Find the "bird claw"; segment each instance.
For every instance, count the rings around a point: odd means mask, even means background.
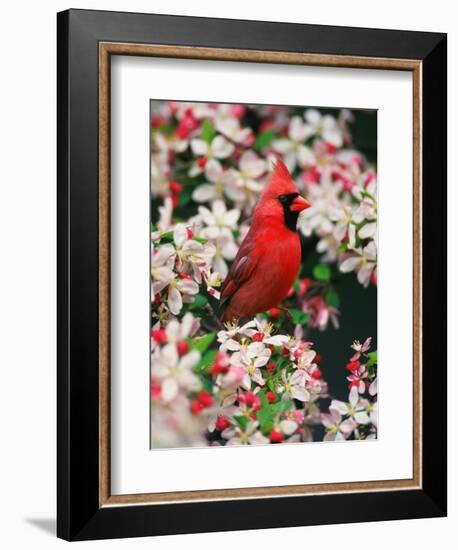
[[[290,320],[292,321],[293,318],[291,313],[288,308],[284,307],[279,307],[279,308],[289,319]]]

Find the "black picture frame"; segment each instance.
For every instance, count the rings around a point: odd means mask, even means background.
[[[326,524],[445,516],[447,507],[446,462],[446,435],[446,243],[446,137],[447,38],[445,34],[266,22],[78,10],[68,10],[57,15],[58,80],[57,175],[58,205],[58,369],[57,402],[58,462],[57,535],[65,540],[79,540]],[[421,298],[423,323],[422,354],[422,489],[182,503],[107,507],[99,506],[99,339],[98,278],[99,272],[98,227],[98,44],[102,41],[206,47],[420,60],[422,65],[421,200],[427,212],[422,225],[422,270],[424,274]]]

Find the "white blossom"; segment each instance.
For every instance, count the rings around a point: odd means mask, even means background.
[[[298,163],[302,167],[314,164],[316,161],[315,156],[311,148],[303,144],[309,137],[313,135],[313,131],[311,127],[305,123],[299,116],[295,116],[290,120],[288,131],[288,138],[282,138],[275,140],[272,144],[273,149],[277,152],[283,155],[283,159],[289,170],[292,172]]]

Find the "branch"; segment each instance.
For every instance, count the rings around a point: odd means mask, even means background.
[[[212,307],[208,302],[205,306],[205,309],[216,326],[219,330],[224,330],[225,328],[221,321],[220,321]]]

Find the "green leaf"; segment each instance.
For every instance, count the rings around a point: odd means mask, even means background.
[[[292,407],[292,401],[290,400],[282,400],[278,402],[271,405],[272,413],[275,417],[281,415]]]
[[[294,324],[297,325],[302,325],[306,324],[309,318],[309,314],[301,311],[299,309],[295,308],[290,308],[289,311],[291,315]]]
[[[206,244],[208,241],[209,240],[201,237],[194,236],[196,237],[193,237],[193,241],[194,240],[202,244]]]
[[[192,194],[193,190],[189,189],[185,189],[180,193],[179,198],[179,205],[180,207],[184,207],[190,202],[192,198]]]
[[[249,418],[248,417],[239,415],[240,416],[234,416],[234,418],[242,430],[245,431],[249,422]]]
[[[314,267],[313,271],[313,275],[316,280],[321,281],[329,281],[331,277],[331,270],[329,266],[324,264],[319,264]]]
[[[270,391],[275,392],[276,386],[273,378],[269,378],[267,381],[267,385]]]
[[[161,244],[173,242],[173,231],[170,231],[165,233],[161,236],[160,243]]]
[[[326,293],[326,300],[327,304],[335,308],[339,308],[340,304],[340,299],[338,293],[332,288],[330,288]]]
[[[263,432],[268,431],[270,426],[273,425],[274,417],[273,411],[264,393],[260,395],[261,403],[261,409],[257,411],[256,418],[258,421]]]
[[[367,367],[371,367],[375,365],[377,365],[377,351],[374,351],[367,354],[369,358],[369,359],[366,365]]]
[[[172,125],[167,123],[163,123],[158,127],[158,131],[165,134],[171,134],[174,130],[174,129]]]
[[[201,139],[208,143],[211,143],[216,133],[216,131],[211,120],[209,119],[205,119],[202,125],[201,132]]]
[[[207,391],[211,394],[213,390],[213,383],[212,379],[206,376],[204,376],[200,375],[199,378],[201,382],[202,386],[202,389]]]
[[[340,253],[346,252],[348,249],[348,243],[341,243],[337,249],[337,252]]]
[[[214,340],[216,336],[216,332],[211,332],[199,338],[196,338],[192,340],[191,344],[192,348],[198,351],[202,354],[203,354],[212,343]]]
[[[260,151],[271,144],[272,141],[276,138],[276,134],[275,130],[271,129],[264,132],[263,132],[257,136],[254,147],[257,151]]]
[[[261,409],[257,413],[256,418],[260,425],[261,430],[264,434],[270,432],[273,427],[275,421],[285,412],[290,409],[292,405],[292,401],[288,400],[283,400],[270,405],[264,393],[258,392],[261,400]]]
[[[194,368],[195,372],[199,374],[201,373],[205,373],[213,363],[217,354],[217,350],[207,350],[203,355],[200,361],[196,367]]]
[[[193,302],[189,304],[188,309],[191,311],[197,311],[195,310],[203,309],[208,302],[207,298],[201,294],[197,294],[193,296]]]

